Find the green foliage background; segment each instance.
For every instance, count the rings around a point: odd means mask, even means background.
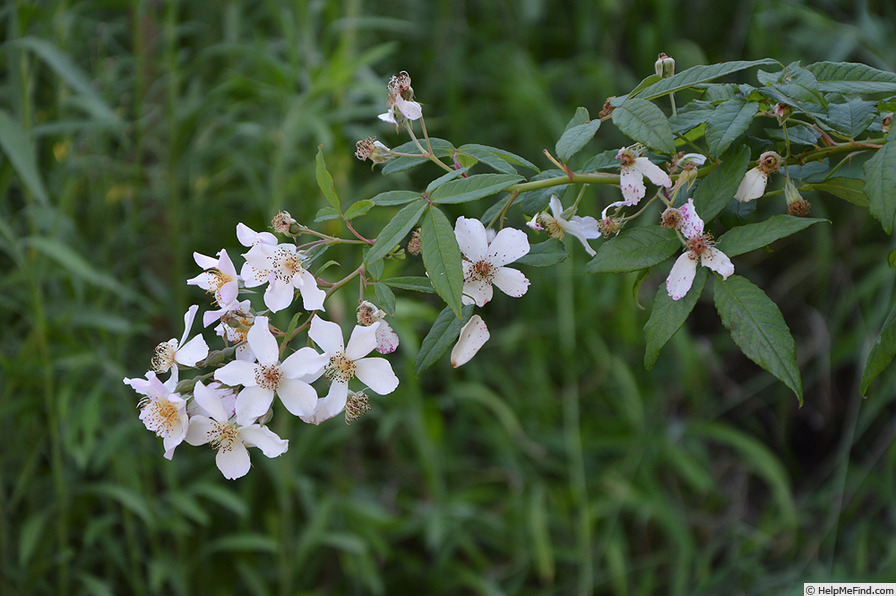
[[[237,251],[236,222],[261,230],[280,207],[306,222],[325,204],[314,179],[314,157],[321,143],[343,203],[425,183],[432,170],[387,179],[353,158],[354,141],[371,134],[392,146],[404,141],[375,117],[384,110],[385,82],[393,72],[408,70],[434,136],[503,147],[539,163],[579,105],[597,114],[607,96],[623,94],[647,74],[660,50],[677,58],[679,68],[731,59],[850,60],[896,70],[896,8],[889,2],[540,1],[440,2],[334,0],[236,2],[14,1],[0,6],[0,138],[0,307],[5,323],[0,344],[0,593],[511,594],[799,594],[804,581],[896,581],[896,377],[886,372],[863,401],[857,389],[868,351],[893,303],[893,275],[886,258],[894,243],[864,211],[825,194],[813,201],[813,216],[832,220],[736,263],[778,303],[796,339],[807,401],[800,410],[788,390],[737,352],[710,304],[700,304],[648,374],[642,366],[647,306],[665,271],[650,275],[635,298],[632,276],[584,275],[582,252],[549,271],[526,270],[533,285],[523,300],[497,299],[488,307],[492,338],[477,359],[455,372],[444,361],[415,379],[412,364],[425,327],[416,315],[435,316],[440,305],[399,299],[401,347],[392,362],[403,384],[351,428],[336,419],[316,428],[278,415],[276,431],[291,442],[288,453],[274,460],[256,457],[251,475],[231,484],[220,476],[210,450],[181,447],[172,463],[161,458],[161,443],[137,420],[136,396],[120,379],[143,374],[155,344],[181,334],[183,311],[206,297],[183,281],[196,273],[191,252]],[[613,149],[623,142],[607,123],[588,150]],[[327,311],[349,322],[356,297],[347,293]],[[586,214],[596,214],[613,194],[587,194]],[[390,213],[375,209],[365,231],[375,235]]]

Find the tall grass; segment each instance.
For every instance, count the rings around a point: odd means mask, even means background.
[[[887,3],[740,3],[734,15],[709,2],[438,3],[337,1],[301,2],[18,2],[3,5],[0,91],[0,305],[5,323],[0,350],[0,594],[134,593],[381,594],[424,593],[793,594],[808,579],[895,581],[894,500],[894,375],[887,373],[864,402],[856,391],[865,356],[893,301],[893,276],[884,259],[894,243],[856,209],[823,196],[814,214],[833,220],[742,266],[778,301],[797,338],[807,391],[801,411],[783,388],[735,351],[708,304],[664,350],[653,372],[642,370],[644,311],[664,272],[650,275],[635,298],[632,278],[582,275],[583,254],[549,271],[527,270],[532,290],[520,301],[495,300],[488,313],[493,336],[480,356],[457,372],[443,363],[417,379],[412,364],[425,326],[415,315],[435,315],[437,304],[400,301],[402,348],[393,362],[403,385],[351,428],[336,420],[316,428],[279,416],[277,432],[291,440],[289,453],[275,460],[256,460],[251,475],[233,484],[220,478],[211,451],[181,448],[171,463],[161,458],[161,445],[137,420],[134,395],[120,380],[145,371],[153,345],[180,334],[183,311],[203,298],[183,282],[196,271],[190,255],[234,248],[237,220],[260,230],[280,207],[307,222],[322,205],[312,164],[321,143],[343,201],[365,198],[386,187],[419,184],[423,176],[388,181],[353,160],[353,143],[370,133],[397,143],[390,129],[376,124],[389,74],[409,70],[433,134],[460,142],[491,143],[538,161],[579,104],[597,112],[607,96],[623,93],[649,71],[659,50],[675,55],[681,65],[769,54],[781,60],[855,59],[892,70],[894,8]]]

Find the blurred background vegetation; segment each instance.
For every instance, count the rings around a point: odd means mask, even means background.
[[[500,146],[548,168],[541,151],[552,146],[578,105],[597,113],[608,96],[623,94],[648,73],[661,50],[677,58],[678,71],[696,64],[771,56],[781,61],[849,60],[896,69],[896,5],[887,1],[492,1],[420,2],[409,0],[228,1],[19,0],[3,3],[0,55],[0,285],[0,593],[7,594],[655,594],[799,594],[804,581],[896,581],[896,379],[890,370],[863,401],[857,386],[868,350],[893,303],[893,274],[885,260],[894,243],[864,211],[830,196],[813,196],[813,215],[832,219],[736,265],[779,304],[796,338],[807,398],[802,409],[786,388],[737,352],[709,302],[701,303],[649,373],[643,367],[645,309],[666,270],[650,275],[635,301],[631,276],[584,276],[582,250],[551,270],[527,270],[533,286],[523,300],[496,298],[486,312],[493,337],[477,358],[456,372],[443,361],[417,380],[412,373],[416,348],[439,304],[399,298],[401,348],[391,360],[403,384],[351,428],[338,419],[314,428],[279,414],[274,423],[291,448],[277,460],[254,457],[251,475],[232,483],[221,478],[209,449],[180,448],[173,462],[163,460],[161,442],[138,422],[135,394],[120,380],[143,375],[155,344],[180,335],[185,308],[207,298],[183,281],[197,272],[191,253],[239,252],[235,223],[262,230],[281,207],[307,223],[324,203],[314,179],[314,156],[321,143],[344,205],[386,189],[420,187],[436,170],[385,178],[353,157],[354,141],[372,134],[390,146],[405,141],[375,117],[384,110],[385,82],[397,70],[409,71],[434,137]],[[356,297],[346,293],[327,313],[348,325]],[[622,140],[607,124],[588,150],[616,149]],[[381,208],[363,226],[373,236],[392,213]],[[611,195],[586,194],[586,213],[596,214]],[[333,254],[347,264],[356,254]]]

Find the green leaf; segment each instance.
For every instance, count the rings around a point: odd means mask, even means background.
[[[877,109],[876,103],[855,98],[850,98],[847,103],[831,104],[828,110],[828,116],[824,121],[835,130],[852,139],[864,133],[874,120]]]
[[[371,200],[378,206],[388,206],[404,204],[412,201],[421,197],[421,193],[415,191],[395,190],[393,191],[387,191],[374,196]]]
[[[364,264],[369,265],[378,261],[388,254],[408,233],[416,224],[421,215],[428,205],[426,201],[420,200],[406,206],[399,211],[382,230],[365,257]]]
[[[436,319],[432,327],[421,343],[420,349],[415,360],[415,374],[419,375],[424,370],[433,364],[447,352],[458,337],[463,326],[471,315],[474,305],[466,305],[461,311],[460,315],[456,314],[450,306],[442,310]]]
[[[896,74],[876,69],[863,64],[843,62],[819,62],[806,67],[815,77],[822,92],[832,92],[850,95],[872,93],[896,93]]]
[[[715,169],[699,182],[693,196],[696,211],[704,221],[711,221],[731,201],[748,167],[750,159],[750,149],[746,146],[741,146],[739,150],[733,152]]]
[[[15,120],[5,111],[0,108],[0,146],[12,165],[24,185],[39,202],[44,205],[49,204],[49,197],[40,174],[31,142],[29,136],[19,123]]]
[[[861,395],[866,396],[872,381],[882,373],[891,363],[896,355],[896,306],[893,307],[884,323],[880,334],[872,348],[867,359],[861,382]]]
[[[323,194],[333,209],[340,213],[340,201],[335,191],[333,179],[327,169],[322,151],[323,145],[319,145],[316,160],[316,176],[317,182]]]
[[[448,172],[430,182],[424,192],[424,194],[428,195],[441,185],[449,181],[464,175],[470,168],[469,166]]]
[[[430,199],[434,204],[449,204],[466,202],[475,200],[495,194],[523,179],[520,175],[498,174],[480,174],[466,178],[449,181],[439,187],[431,194]]]
[[[591,118],[587,108],[581,106],[576,108],[576,111],[574,115],[566,125],[564,129],[564,132],[569,130],[577,126],[590,122]]]
[[[693,101],[678,109],[675,115],[671,116],[669,120],[673,133],[680,134],[684,133],[702,124],[706,123],[715,112],[715,106],[709,102],[699,101]]]
[[[641,90],[637,96],[643,99],[651,100],[676,91],[711,81],[720,77],[756,66],[773,65],[781,64],[772,58],[751,61],[735,61],[711,65],[700,65],[692,67],[665,79],[659,81]]]
[[[320,209],[317,212],[314,219],[314,222],[319,222],[328,220],[339,219],[341,218],[340,212],[332,207],[328,206]]]
[[[732,338],[746,356],[786,384],[796,395],[801,406],[803,399],[801,379],[796,360],[795,343],[779,309],[762,290],[741,276],[734,275],[725,280],[716,276],[713,289],[715,305],[724,326],[730,331]]]
[[[528,253],[513,263],[538,267],[551,266],[559,263],[566,259],[568,255],[561,241],[555,238],[550,238],[542,243],[530,244],[530,249]]]
[[[394,316],[396,299],[395,295],[389,287],[384,283],[378,282],[374,284],[374,290],[381,308],[388,314]]]
[[[795,217],[788,215],[777,215],[758,223],[744,225],[731,229],[719,238],[716,247],[730,257],[746,253],[756,249],[764,247],[779,239],[800,231],[814,224],[829,221],[824,219]]]
[[[466,145],[458,149],[457,158],[460,161],[465,155],[476,161],[487,165],[498,172],[508,174],[516,174],[516,169],[508,162],[494,153],[483,148]]]
[[[539,168],[533,163],[518,155],[500,148],[477,144],[465,144],[457,150],[471,155],[500,171],[504,172],[485,156],[486,152],[499,158],[510,165],[522,166],[539,172]],[[507,171],[506,173],[515,173],[515,171]]]
[[[585,267],[585,271],[591,273],[617,273],[635,271],[658,264],[674,254],[682,245],[673,230],[659,226],[642,226],[625,230],[615,237],[602,244],[597,250],[597,254]]]
[[[343,219],[348,220],[365,214],[376,205],[372,200],[363,199],[365,200],[360,200],[350,205],[343,216]]]
[[[864,190],[870,201],[869,210],[872,215],[880,221],[884,229],[888,234],[892,233],[896,216],[896,139],[891,139],[883,145],[873,157],[864,164],[865,183]]]
[[[865,183],[862,179],[839,177],[835,177],[825,180],[824,182],[808,185],[809,189],[827,192],[844,200],[862,207],[868,207],[870,202],[864,191]]]
[[[758,102],[749,102],[739,99],[726,100],[718,105],[713,113],[706,122],[705,136],[708,144],[709,155],[716,159],[729,148],[731,144],[749,128],[758,109]]]
[[[462,306],[461,299],[463,284],[462,258],[451,223],[437,207],[431,207],[424,214],[421,225],[422,256],[429,278],[436,293],[459,315]]]
[[[612,112],[612,120],[619,130],[634,140],[662,153],[671,154],[675,152],[674,137],[668,120],[663,112],[655,105],[642,99],[629,99]]]
[[[578,125],[568,129],[564,132],[556,143],[555,150],[559,159],[565,163],[575,154],[581,150],[594,136],[599,128],[601,123],[600,119],[595,119],[583,124]]]
[[[644,365],[647,370],[651,370],[656,361],[662,347],[672,338],[688,317],[702,293],[708,274],[708,268],[700,267],[689,291],[684,297],[678,300],[673,300],[668,294],[665,282],[661,284],[657,291],[650,316],[644,327],[646,338],[646,347],[644,359]]]
[[[430,293],[434,292],[432,284],[428,277],[412,276],[406,276],[404,277],[395,277],[383,280],[382,282],[392,287],[400,289]]]

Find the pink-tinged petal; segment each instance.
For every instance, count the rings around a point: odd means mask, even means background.
[[[527,221],[526,224],[529,228],[538,231],[544,231],[544,227],[539,223],[538,224],[538,219],[541,214],[540,213],[536,213],[531,220]]]
[[[399,379],[394,373],[388,360],[377,357],[365,358],[355,361],[355,377],[370,388],[371,390],[380,395],[385,395],[390,393],[396,389],[399,383]]]
[[[264,294],[264,304],[273,312],[277,312],[291,305],[294,297],[294,288],[292,284],[278,279],[273,279],[269,284]]]
[[[491,336],[485,323],[479,315],[473,315],[462,329],[458,340],[451,352],[451,360],[452,366],[456,368],[468,362],[479,350]]]
[[[494,285],[498,287],[504,293],[512,297],[522,297],[527,291],[530,283],[523,273],[515,269],[502,267],[495,272],[493,280]]]
[[[620,188],[624,198],[623,204],[627,206],[632,206],[637,204],[646,194],[646,187],[643,182],[643,175],[632,166],[621,167],[620,174]]]
[[[303,306],[306,311],[311,311],[316,310],[325,311],[324,305],[324,301],[326,297],[326,292],[318,288],[316,280],[310,272],[303,270],[300,275],[294,277],[294,283],[299,282],[297,286],[303,299]]]
[[[234,441],[227,445],[222,445],[218,449],[216,456],[216,464],[219,469],[226,478],[232,480],[245,476],[248,472],[251,466],[249,454],[244,444],[240,441]]]
[[[318,399],[318,395],[312,386],[305,382],[295,379],[283,378],[277,390],[277,394],[283,404],[290,413],[296,416],[308,416],[313,412]]]
[[[480,220],[468,218],[460,217],[456,220],[455,229],[455,236],[461,252],[468,260],[474,263],[478,262],[484,259],[487,253],[488,247],[488,242],[485,228]]]
[[[397,348],[399,344],[399,338],[395,331],[386,323],[381,321],[376,331],[376,351],[383,354],[393,353]]]
[[[399,95],[395,97],[395,105],[404,116],[409,120],[416,120],[422,117],[422,106],[417,102],[406,100]]]
[[[488,247],[486,260],[493,265],[499,267],[512,262],[529,253],[530,247],[527,236],[523,231],[511,228],[505,228],[499,231]]]
[[[465,281],[463,285],[462,291],[464,295],[463,298],[469,298],[475,304],[480,307],[484,306],[488,302],[493,298],[493,289],[491,284],[483,280],[476,280],[474,281]],[[470,304],[464,299],[464,304]]]
[[[734,196],[735,199],[741,202],[746,202],[760,197],[764,194],[768,179],[768,175],[757,167],[754,167],[746,172]]]
[[[551,195],[551,196],[549,205],[553,216],[556,219],[560,218],[563,212],[562,205],[559,198],[556,194]]]
[[[216,423],[211,419],[205,416],[199,415],[191,417],[185,440],[189,444],[195,446],[206,444],[210,441],[212,432]]]
[[[362,358],[374,350],[377,344],[376,335],[376,330],[381,323],[377,322],[372,325],[365,327],[357,325],[353,328],[351,335],[345,349],[345,354],[347,358],[354,361]]]
[[[175,362],[184,366],[191,367],[208,356],[209,349],[207,343],[201,335],[197,335],[177,350],[175,354]]]
[[[687,251],[679,256],[672,268],[666,281],[667,291],[668,295],[674,300],[678,300],[684,297],[690,289],[696,274],[697,263]]]
[[[185,328],[181,339],[178,345],[182,345],[185,343],[188,336],[197,312],[199,307],[196,305],[191,305],[188,309],[184,316],[184,324]]]
[[[204,270],[215,268],[218,266],[218,261],[213,257],[204,255],[195,251],[193,254],[194,260],[199,267]]]
[[[327,354],[336,354],[344,351],[344,347],[342,330],[338,324],[324,320],[317,316],[312,319],[309,331],[309,337],[313,341]]]
[[[236,402],[236,419],[239,424],[244,425],[251,424],[258,418],[266,414],[270,408],[274,397],[273,390],[257,387],[246,387],[237,395]]]
[[[288,448],[288,440],[282,439],[268,428],[264,426],[256,425],[251,425],[238,429],[240,439],[248,446],[253,446],[259,448],[265,456],[271,458],[276,457],[286,452]]]
[[[390,109],[385,113],[377,115],[379,119],[383,121],[388,123],[397,124],[392,114],[392,109]]]
[[[645,157],[640,157],[635,159],[633,167],[639,171],[651,181],[654,185],[661,186],[668,188],[672,186],[672,182],[670,176],[661,168]]]
[[[226,412],[219,394],[214,390],[197,381],[195,385],[193,394],[196,403],[204,409],[210,417],[220,422],[226,422],[229,417]]]
[[[715,247],[708,247],[701,256],[701,264],[720,274],[724,280],[734,273],[734,267],[729,257]]]
[[[316,379],[322,374],[323,368],[329,360],[329,356],[325,354],[320,354],[311,347],[303,347],[286,358],[281,364],[281,368],[286,378],[295,379],[308,375],[312,376]]]
[[[217,369],[214,374],[214,379],[228,386],[242,386],[247,387],[256,385],[255,374],[256,365],[251,362],[240,360],[234,360]]]
[[[279,361],[279,348],[275,338],[269,328],[267,316],[257,316],[247,334],[248,343],[260,364],[267,365],[275,363]]]
[[[211,291],[214,287],[215,276],[207,271],[204,271],[196,276],[187,280],[187,285],[195,285],[206,291]]]
[[[704,222],[697,214],[693,203],[693,199],[689,198],[686,204],[681,207],[680,210],[682,217],[682,221],[679,229],[686,238],[692,238],[702,236],[704,228]]]

